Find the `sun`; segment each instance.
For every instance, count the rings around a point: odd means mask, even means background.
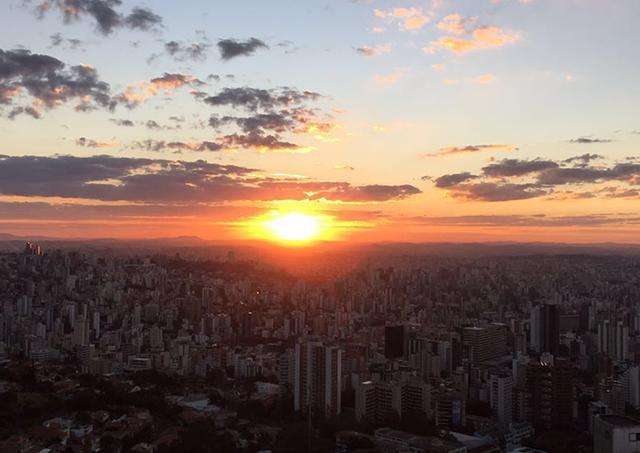
[[[239,228],[239,232],[244,238],[270,241],[286,246],[303,247],[338,241],[354,232],[372,226],[367,222],[339,219],[334,213],[317,210],[306,207],[296,208],[284,207],[270,210],[259,215],[230,223]]]
[[[265,221],[264,225],[272,237],[281,241],[292,242],[307,242],[316,239],[320,236],[322,228],[322,223],[320,218],[311,214],[295,213],[279,214],[275,215],[274,218]]]

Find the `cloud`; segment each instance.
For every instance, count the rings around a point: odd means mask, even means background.
[[[432,53],[437,49],[450,51],[456,54],[463,54],[474,51],[481,50],[494,49],[518,42],[521,38],[519,33],[511,31],[506,31],[498,27],[492,26],[484,26],[474,29],[467,37],[451,36],[445,36],[441,37],[435,41],[432,41],[428,47],[422,49],[427,53]]]
[[[333,129],[334,124],[330,122],[330,118],[320,118],[315,109],[311,109],[302,107],[295,107],[290,109],[283,109],[276,111],[269,111],[265,113],[256,113],[252,116],[242,117],[226,115],[221,117],[217,115],[211,115],[209,121],[209,125],[214,128],[219,130],[226,125],[235,124],[239,129],[245,133],[256,133],[263,134],[267,132],[283,133],[287,132],[296,133],[328,133]]]
[[[113,118],[109,120],[109,121],[119,126],[128,127],[132,127],[136,124],[132,121],[127,119],[115,119]]]
[[[52,10],[56,10],[62,14],[65,23],[69,23],[86,18],[93,19],[99,32],[105,35],[109,35],[116,29],[125,28],[136,30],[148,31],[162,27],[162,18],[147,8],[134,7],[128,15],[118,11],[122,4],[122,0],[41,0],[35,9],[40,18]]]
[[[437,24],[437,28],[445,32],[450,34],[461,35],[467,33],[467,28],[472,25],[477,21],[477,18],[465,18],[459,14],[451,14],[446,16]]]
[[[479,177],[468,172],[464,172],[462,173],[450,174],[444,175],[435,179],[435,183],[436,187],[440,188],[444,188],[453,187],[458,185],[469,180],[478,178]]]
[[[50,47],[61,47],[67,50],[85,50],[81,48],[83,47],[84,42],[78,39],[72,38],[66,38],[60,33],[56,33],[50,36]]]
[[[40,119],[42,116],[41,112],[36,109],[32,107],[15,107],[7,114],[7,118],[11,120],[15,119],[18,115],[26,115],[30,116],[35,119]]]
[[[495,75],[489,73],[475,77],[472,81],[474,83],[483,85],[492,83],[495,79]]]
[[[25,49],[11,50],[7,51],[0,49],[0,104],[10,105],[16,103],[23,94],[34,102],[30,108],[38,111],[40,115],[42,108],[51,109],[71,101],[76,101],[75,110],[80,111],[90,111],[99,107],[111,110],[115,107],[116,101],[111,96],[109,84],[99,79],[97,72],[93,67],[86,65],[71,66],[68,70],[63,62],[53,57],[42,54],[34,54]]]
[[[262,152],[272,151],[281,152],[306,152],[311,149],[301,147],[296,144],[280,140],[276,135],[266,135],[256,132],[252,132],[247,134],[235,134],[227,135],[221,138],[221,143],[228,149],[235,149],[239,148],[256,150]]]
[[[369,57],[373,57],[378,56],[382,54],[389,53],[391,52],[392,48],[391,44],[383,44],[375,46],[363,46],[356,48],[356,52],[364,56]]]
[[[46,157],[32,156],[0,156],[0,194],[8,196],[43,197],[55,197],[107,201],[119,201],[182,204],[231,201],[318,200],[353,202],[378,202],[402,199],[420,193],[419,189],[409,185],[376,185],[354,186],[346,182],[325,182],[296,178],[276,178],[251,168],[198,161],[193,162],[155,159],[116,157],[102,155],[89,157],[61,156]]]
[[[390,73],[385,75],[378,74],[374,75],[374,81],[377,85],[382,86],[390,86],[395,84],[404,77],[407,71],[403,69],[397,69]]]
[[[578,137],[580,138],[572,139],[568,142],[578,144],[595,144],[610,143],[614,140],[608,139],[599,138],[583,137]]]
[[[322,199],[330,201],[357,202],[369,201],[370,202],[375,201],[380,202],[384,201],[404,199],[422,192],[419,189],[411,185],[401,185],[397,186],[383,185],[369,185],[354,187],[347,183],[341,183],[328,190],[321,190],[311,195],[310,199],[315,200]]]
[[[309,91],[301,91],[287,87],[272,89],[259,89],[247,87],[225,88],[214,96],[203,97],[203,102],[215,107],[232,107],[253,113],[248,116],[226,115],[212,114],[209,119],[209,126],[224,134],[218,139],[222,145],[230,149],[244,148],[262,151],[309,152],[312,148],[298,145],[282,135],[310,134],[317,140],[327,140],[335,126],[331,115],[325,114],[319,109],[307,105],[321,98],[320,94]]]
[[[141,141],[135,141],[128,147],[131,149],[143,150],[156,152],[165,151],[172,151],[175,153],[180,153],[184,151],[202,152],[205,151],[219,151],[224,148],[221,144],[211,141],[197,141],[193,142],[177,141],[169,141],[148,139]]]
[[[309,101],[314,101],[320,98],[320,94],[309,91],[299,91],[293,88],[286,87],[278,89],[259,89],[247,87],[238,87],[236,88],[224,88],[221,92],[214,96],[210,96],[203,99],[204,102],[213,106],[230,106],[238,108],[243,108],[250,111],[258,109],[271,110],[280,107],[287,107]]]
[[[458,146],[441,148],[438,152],[425,154],[422,157],[438,157],[456,154],[474,153],[486,151],[495,152],[512,152],[518,149],[516,145],[500,144],[482,144],[478,145],[474,145]]]
[[[400,29],[405,31],[418,30],[425,26],[430,20],[430,15],[424,12],[422,8],[416,7],[404,8],[406,7],[399,7],[386,10],[375,9],[374,14],[377,18],[398,22]]]
[[[138,228],[143,227],[139,221],[144,220],[144,228],[151,221],[155,219],[163,223],[174,222],[185,222],[192,225],[195,217],[204,218],[208,221],[234,221],[267,212],[266,208],[251,206],[235,206],[226,204],[222,210],[220,204],[190,204],[186,205],[166,204],[120,204],[103,203],[99,204],[51,203],[37,201],[19,202],[0,201],[0,223],[4,220],[10,220],[13,225],[16,219],[63,221],[72,221],[74,224],[88,222],[103,229],[100,233],[104,234],[104,221],[130,221],[135,222]],[[364,218],[376,216],[376,211],[365,211],[360,215]],[[353,211],[347,211],[347,215],[351,215]],[[358,215],[357,210],[352,216]]]
[[[336,165],[335,164],[334,169],[339,170],[353,171],[356,169],[353,166],[344,164],[339,164],[341,165]]]
[[[507,183],[485,182],[480,182],[471,184],[461,184],[451,187],[450,193],[453,197],[476,201],[500,202],[507,201],[528,199],[546,195],[548,191],[539,187],[535,184],[525,183]]]
[[[269,48],[267,44],[261,40],[256,38],[251,38],[244,41],[233,39],[225,39],[219,40],[217,44],[220,51],[221,57],[223,60],[227,61],[240,56],[249,56],[254,54],[258,49],[267,49]]]
[[[533,160],[503,159],[502,161],[483,167],[483,174],[492,177],[504,177],[521,176],[546,170],[556,168],[559,166],[555,161],[543,160],[537,159]]]
[[[211,42],[203,32],[197,32],[199,40],[189,43],[173,40],[165,42],[163,46],[164,53],[178,62],[189,62],[204,61],[207,57],[209,51],[212,46]],[[161,56],[163,53],[157,53],[151,55],[147,61],[150,63]]]
[[[258,113],[249,117],[241,117],[229,116],[219,117],[216,115],[212,115],[209,120],[209,125],[215,128],[219,128],[225,124],[234,123],[243,131],[247,133],[271,131],[280,132],[284,132],[292,129],[296,123],[296,119],[287,109],[279,112]]]
[[[162,92],[169,93],[174,91],[184,86],[199,86],[204,83],[194,76],[178,73],[165,73],[160,77],[154,78],[149,81],[145,81],[130,85],[117,97],[118,101],[123,103],[127,107],[131,109],[136,107],[140,104]]]
[[[102,142],[91,139],[85,137],[81,137],[76,140],[76,145],[89,148],[110,148],[119,146],[119,143],[115,141],[106,142]]]
[[[640,217],[636,216],[618,215],[603,215],[559,216],[548,216],[544,214],[537,215],[477,215],[434,217],[430,217],[426,216],[413,218],[411,220],[422,224],[452,226],[477,226],[500,227],[586,227],[607,225],[630,224],[640,224]]]
[[[129,15],[124,18],[124,23],[128,28],[147,31],[151,30],[162,24],[162,18],[147,8],[135,7]]]
[[[514,159],[504,159],[499,162],[490,164],[482,168],[482,174],[476,175],[469,173],[448,174],[436,179],[436,187],[447,190],[454,197],[486,201],[504,201],[549,196],[553,199],[604,198],[622,198],[635,197],[640,183],[640,163],[631,160],[610,164],[593,165],[591,161],[602,159],[601,155],[585,154],[558,161],[543,159],[524,160]],[[615,184],[602,188],[603,183]],[[567,185],[569,189],[559,190]]]
[[[582,155],[576,156],[566,159],[561,162],[566,163],[573,163],[578,166],[583,166],[588,165],[591,161],[596,160],[604,159],[603,155],[587,153]]]

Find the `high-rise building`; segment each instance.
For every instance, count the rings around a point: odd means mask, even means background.
[[[300,341],[295,345],[294,398],[294,409],[305,413],[309,411],[327,417],[335,416],[341,414],[342,352],[339,347],[325,345],[321,342],[313,341]]]
[[[625,390],[623,381],[609,377],[601,380],[598,385],[598,394],[599,400],[607,406],[608,410],[607,414],[620,415],[625,415]]]
[[[629,366],[629,367],[621,373],[620,378],[623,384],[625,396],[625,403],[637,409],[640,408],[640,365]]]
[[[617,415],[601,415],[594,418],[593,441],[593,453],[633,453],[638,451],[640,444],[640,423],[632,419]]]
[[[400,417],[399,389],[394,382],[386,382],[378,380],[376,381],[367,381],[357,384],[355,388],[355,402],[356,418],[359,422],[364,420],[379,424],[385,423],[396,417]]]
[[[405,327],[400,325],[401,326],[385,326],[385,358],[392,359],[403,357],[405,346]]]
[[[527,364],[525,380],[526,394],[526,419],[535,427],[536,431],[556,428],[571,427],[573,419],[574,385],[574,369],[570,364],[560,360],[556,360],[553,366],[542,362]]]
[[[465,424],[466,420],[466,402],[464,397],[461,393],[454,390],[444,388],[440,388],[435,392],[434,399],[434,415],[436,426],[450,428],[456,426],[461,426]]]
[[[507,327],[502,324],[490,324],[478,327],[465,327],[463,330],[463,344],[467,347],[470,362],[478,363],[502,357],[507,353],[506,335]]]
[[[415,376],[404,376],[398,379],[387,381],[376,379],[359,383],[355,389],[355,404],[357,420],[366,420],[378,423],[386,423],[395,418],[412,417],[421,414],[429,417],[431,410],[431,386],[419,377]]]
[[[513,406],[513,380],[511,374],[506,373],[499,373],[491,374],[489,381],[489,395],[490,405],[493,412],[501,426],[508,426],[513,420],[512,414]]]
[[[614,360],[620,361],[627,360],[629,356],[629,328],[620,320],[613,326],[609,320],[603,320],[598,326],[598,352],[603,354]]]
[[[74,331],[73,333],[74,345],[78,346],[89,345],[89,340],[90,330],[88,322],[84,316],[77,318],[74,324]]]
[[[161,328],[155,324],[150,330],[149,341],[152,349],[162,349],[164,345],[163,340],[163,332]]]
[[[530,344],[532,349],[538,353],[548,352],[554,355],[558,355],[559,345],[559,311],[557,305],[547,304],[542,304],[532,308],[530,316]]]
[[[278,382],[283,389],[293,390],[295,375],[295,350],[291,347],[278,356],[278,360],[277,364],[278,368]]]

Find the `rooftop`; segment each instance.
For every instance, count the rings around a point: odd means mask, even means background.
[[[640,422],[634,419],[627,417],[616,415],[602,415],[598,417],[603,421],[607,423],[616,427],[632,427],[636,426],[640,427]]]

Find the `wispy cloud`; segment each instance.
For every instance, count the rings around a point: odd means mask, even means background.
[[[423,154],[422,157],[440,157],[449,155],[474,153],[486,151],[489,152],[511,152],[518,149],[516,145],[504,144],[482,144],[478,145],[455,146],[442,148],[436,152],[432,153]]]
[[[463,36],[451,35],[447,36],[443,36],[432,42],[422,50],[426,53],[431,54],[438,50],[445,50],[460,55],[479,50],[495,49],[516,43],[521,40],[521,33],[507,30],[494,26],[483,26],[474,29],[470,32],[463,31],[460,33],[467,33]]]

